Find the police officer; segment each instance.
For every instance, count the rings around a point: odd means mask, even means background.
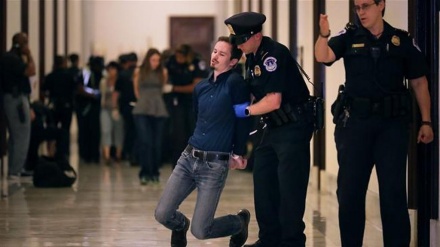
[[[315,45],[315,56],[318,61],[330,65],[335,61],[343,57],[346,74],[345,90],[342,90],[333,108],[334,120],[336,124],[335,137],[339,165],[337,194],[339,205],[339,222],[342,246],[362,246],[365,223],[365,199],[372,167],[376,166],[379,186],[381,214],[383,229],[384,246],[410,246],[410,223],[407,209],[406,190],[406,164],[408,141],[408,120],[410,112],[408,91],[403,82],[406,77],[414,91],[421,114],[421,121],[417,142],[428,143],[433,140],[433,132],[431,127],[430,100],[426,75],[428,71],[425,59],[413,39],[407,32],[395,28],[383,20],[385,8],[385,0],[354,0],[355,5],[354,10],[357,14],[361,25],[357,26],[350,24],[336,36],[328,40],[330,33],[328,15],[320,15],[320,33]]]
[[[41,90],[48,99],[55,123],[56,126],[61,125],[61,128],[67,133],[69,133],[71,125],[73,112],[74,94],[78,86],[74,78],[67,68],[67,61],[66,57],[57,54],[54,59],[53,71],[46,76],[43,84]],[[67,139],[65,145],[69,146],[70,142],[69,134],[67,135]]]
[[[183,44],[175,49],[175,54],[171,56],[166,64],[168,72],[170,84],[163,89],[166,94],[164,97],[170,116],[170,135],[164,135],[173,140],[168,140],[164,143],[174,143],[171,148],[165,148],[165,150],[170,149],[172,150],[172,164],[175,165],[180,156],[181,152],[187,144],[188,137],[190,137],[195,126],[195,119],[194,115],[192,94],[195,86],[202,78],[206,77],[206,67],[205,62],[199,59],[193,51],[191,45]]]
[[[230,38],[246,55],[246,62],[247,78],[256,101],[252,105],[246,104],[234,105],[237,117],[260,116],[267,122],[263,139],[255,151],[253,172],[254,186],[254,195],[256,216],[259,227],[259,240],[255,243],[247,246],[267,247],[290,246],[305,246],[306,237],[304,233],[305,226],[303,219],[310,166],[310,142],[313,130],[313,123],[309,121],[309,114],[304,107],[309,97],[309,91],[288,48],[268,37],[262,35],[261,30],[266,18],[263,14],[251,12],[243,12],[224,20],[230,32]]]

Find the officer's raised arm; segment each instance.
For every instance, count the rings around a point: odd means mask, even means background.
[[[328,45],[328,38],[330,37],[331,33],[329,26],[328,15],[321,14],[319,22],[320,30],[317,40],[315,44],[315,57],[318,62],[322,62],[326,63],[335,61],[336,57],[334,53],[330,47]]]

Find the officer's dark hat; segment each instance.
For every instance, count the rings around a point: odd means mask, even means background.
[[[232,16],[226,19],[224,22],[227,26],[230,32],[230,36],[231,43],[238,45],[245,43],[250,37],[256,33],[260,32],[262,29],[262,25],[265,21],[267,17],[263,14],[254,12],[243,12]]]

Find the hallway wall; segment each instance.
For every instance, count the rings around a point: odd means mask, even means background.
[[[81,18],[83,26],[82,54],[85,59],[89,54],[102,55],[109,61],[117,58],[119,54],[134,51],[142,58],[147,50],[153,46],[161,50],[169,48],[169,18],[172,16],[215,16],[215,36],[227,34],[227,30],[223,22],[227,11],[224,1],[184,1],[180,0],[170,1],[106,1],[93,0],[82,2],[82,14]]]

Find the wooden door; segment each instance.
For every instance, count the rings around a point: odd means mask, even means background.
[[[186,44],[191,45],[193,49],[196,53],[200,54],[204,61],[209,61],[212,48],[212,44],[214,40],[214,17],[170,17],[170,48],[174,50],[178,46],[182,44]]]

